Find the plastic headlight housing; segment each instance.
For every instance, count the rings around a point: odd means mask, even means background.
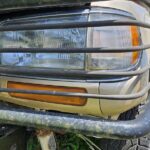
[[[75,28],[73,29],[68,29],[38,30],[24,31],[2,32],[1,35],[1,47],[14,48],[67,48],[71,47],[72,48],[86,47],[86,39],[87,29],[85,28]],[[2,66],[3,65],[20,66],[53,68],[53,69],[57,68],[64,69],[84,69],[84,54],[76,53],[33,53],[3,53],[1,59]],[[88,17],[87,15],[67,15],[61,16],[61,14],[55,14],[56,17],[53,17],[46,15],[35,17],[30,17],[13,20],[7,21],[3,23],[3,25],[20,24],[49,24],[66,23],[66,22],[87,21]],[[80,12],[81,14],[84,12]]]
[[[139,28],[132,26],[124,26],[120,27],[114,26],[116,27],[103,27],[83,28],[63,29],[59,29],[31,31],[2,32],[0,36],[1,38],[0,47],[5,47],[14,48],[22,47],[29,48],[27,47],[39,48],[82,48],[86,47],[93,48],[97,47],[114,48],[119,48],[137,46],[141,44],[141,40],[140,35]],[[139,59],[140,53],[136,52],[131,52],[127,53],[93,53],[89,54],[77,53],[62,54],[58,53],[53,54],[37,53],[33,54],[29,53],[9,53],[1,55],[1,65],[12,66],[42,67],[55,69],[64,69],[73,70],[77,69],[88,70],[122,70],[131,68],[137,64]],[[6,21],[1,25],[18,24],[28,24],[26,23],[39,24],[43,23],[45,24],[50,23],[55,24],[53,23],[79,22],[93,21],[104,20],[113,20],[134,19],[131,15],[123,11],[113,9],[97,8],[93,8],[90,10],[86,10],[78,12],[67,12],[67,15],[58,14],[52,15],[32,17],[27,17],[20,19]]]
[[[141,43],[140,32],[138,27],[134,26],[110,26],[106,27],[97,27],[89,28],[88,31],[88,47],[93,47],[116,48],[122,48],[126,47],[139,46]],[[128,69],[136,65],[139,59],[140,53],[136,52],[131,52],[127,53],[96,53],[88,54],[87,57],[88,58],[87,65],[87,69],[90,70],[121,70]],[[118,11],[104,13],[100,13],[98,8],[93,10],[96,13],[92,13],[89,17],[89,21],[108,20],[118,20],[133,19],[132,16],[128,16],[128,18],[125,14],[125,12],[120,12],[122,13],[117,15]],[[116,14],[113,13],[115,12]]]

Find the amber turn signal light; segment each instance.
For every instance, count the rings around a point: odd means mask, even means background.
[[[44,102],[54,103],[58,104],[73,105],[78,106],[82,106],[86,104],[87,100],[86,98],[66,96],[61,96],[47,95],[33,94],[15,93],[10,92],[9,95],[12,97],[24,99],[28,100],[32,100]],[[16,89],[31,90],[44,90],[49,91],[64,92],[68,92],[83,93],[87,93],[86,89],[82,88],[69,87],[59,86],[47,85],[33,84],[27,83],[13,82],[9,81],[7,84],[7,87],[10,88]]]
[[[140,40],[139,42],[140,37],[138,27],[134,26],[131,26],[131,31],[132,41],[132,45],[135,46],[139,46],[140,44]],[[139,52],[133,52],[132,59],[132,64],[136,64],[134,63],[138,60],[139,54]]]

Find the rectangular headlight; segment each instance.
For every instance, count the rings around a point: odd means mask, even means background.
[[[5,32],[1,33],[1,47],[14,48],[49,48],[76,48],[85,47],[86,45],[86,37],[87,31],[86,33],[87,28],[76,28],[72,29],[42,30],[21,31],[9,32]],[[76,53],[64,54],[66,53],[53,53],[55,54],[39,53],[34,54],[28,53],[9,53],[5,54],[3,53],[1,57],[1,61],[2,65],[20,66],[37,67],[41,67],[67,69],[84,69],[84,54]],[[13,20],[7,21],[2,24],[6,26],[8,25],[21,24],[29,24],[27,23],[34,24],[54,24],[79,21],[79,22],[83,21],[87,22],[88,16],[86,15],[66,15],[58,14],[54,16],[56,17],[46,16],[30,17]],[[83,12],[77,13],[80,14],[85,13]]]
[[[38,30],[24,31],[2,32],[0,35],[1,39],[0,46],[3,48],[42,48],[70,48],[70,53],[72,48],[86,48],[84,47],[93,48],[97,47],[114,48],[119,48],[137,46],[141,45],[141,39],[139,29],[135,26],[124,26],[118,27],[112,26],[114,27],[102,27],[82,28],[64,29]],[[136,52],[131,52],[127,53],[93,53],[89,54],[73,53],[66,54],[58,53],[52,54],[38,53],[34,54],[28,53],[6,53],[1,55],[1,65],[17,66],[38,67],[42,67],[55,69],[64,69],[73,70],[77,69],[96,70],[123,70],[128,69],[134,67],[138,63],[139,59],[140,53]],[[5,21],[2,25],[26,24],[45,24],[49,23],[54,24],[60,23],[75,22],[80,22],[106,20],[113,20],[134,19],[132,15],[126,12],[120,10],[104,8],[93,8],[90,10],[86,10],[77,12],[73,12],[65,14],[58,13],[51,15],[41,15],[36,17],[32,16],[28,16],[23,18],[10,20],[11,21]]]

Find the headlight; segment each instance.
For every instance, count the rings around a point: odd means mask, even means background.
[[[141,44],[140,33],[138,28],[134,26],[124,26],[120,27],[96,27],[85,29],[87,28],[62,29],[58,29],[31,31],[2,32],[0,36],[1,38],[0,46],[3,48],[19,47],[23,47],[28,48],[28,47],[39,48],[76,48],[93,47],[120,48],[132,46],[137,46]],[[48,54],[38,53],[34,54],[28,53],[9,53],[1,55],[1,65],[17,66],[40,67],[55,68],[66,69],[75,70],[73,69],[100,70],[121,70],[128,69],[136,65],[139,59],[140,53],[134,52],[129,53],[107,53],[99,54],[95,53],[87,54],[76,54],[72,53],[66,54],[59,53],[53,54]],[[80,12],[73,12],[70,14],[58,14],[46,16],[28,17],[19,19],[15,19],[10,21],[6,21],[1,25],[18,24],[25,24],[30,23],[34,24],[47,23],[78,22],[83,21],[112,20],[129,19],[133,19],[131,15],[125,12],[117,10],[111,9],[97,8],[93,8],[93,9]]]
[[[120,26],[118,27],[99,27],[89,28],[88,33],[88,47],[95,47],[114,48],[122,48],[126,47],[139,46],[141,43],[139,28],[135,26]],[[88,70],[115,70],[122,70],[130,68],[134,66],[138,61],[140,54],[141,53],[136,52],[133,52],[129,53],[108,53],[104,54],[100,53],[98,54],[93,53],[88,55],[88,64],[87,66]],[[107,20],[115,20],[130,19],[130,17],[128,17],[122,14],[120,15],[114,15],[114,13],[108,12],[106,13],[108,14],[98,13],[91,13],[90,17],[89,18],[90,21]]]
[[[30,48],[28,47],[36,48],[40,47],[41,48],[66,48],[71,47],[73,48],[86,47],[86,37],[87,31],[86,33],[87,28],[81,29],[76,28],[78,29],[71,29],[65,30],[67,29],[53,30],[39,30],[25,31],[7,32],[3,32],[1,35],[1,46],[3,47],[12,48],[10,47],[17,48],[15,47],[22,48],[20,47]],[[68,54],[62,53],[49,54],[45,53],[38,53],[34,54],[28,53],[10,53],[4,54],[3,52],[1,59],[2,66],[3,65],[21,66],[36,67],[58,68],[63,69],[84,69],[84,54],[80,54],[78,53],[74,54],[72,53]],[[87,21],[88,17],[87,15],[67,15],[66,17],[62,17],[61,18],[62,14],[58,14],[56,17],[47,16],[31,17],[26,18],[17,20],[7,21],[2,25],[19,24],[25,24],[29,23],[36,24],[46,24],[51,23],[53,24],[70,22],[79,21]]]

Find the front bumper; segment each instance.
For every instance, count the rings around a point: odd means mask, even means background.
[[[137,138],[145,135],[149,133],[150,131],[150,97],[148,97],[148,99],[147,103],[143,109],[143,111],[137,118],[137,119],[129,121],[117,121],[105,120],[97,118],[91,117],[84,117],[59,113],[55,113],[43,112],[29,110],[23,109],[19,109],[7,107],[1,107],[0,110],[0,122],[24,126],[39,128],[43,128],[50,129],[56,131],[72,132],[76,133],[80,133],[91,136],[103,137],[105,138],[124,139]]]

